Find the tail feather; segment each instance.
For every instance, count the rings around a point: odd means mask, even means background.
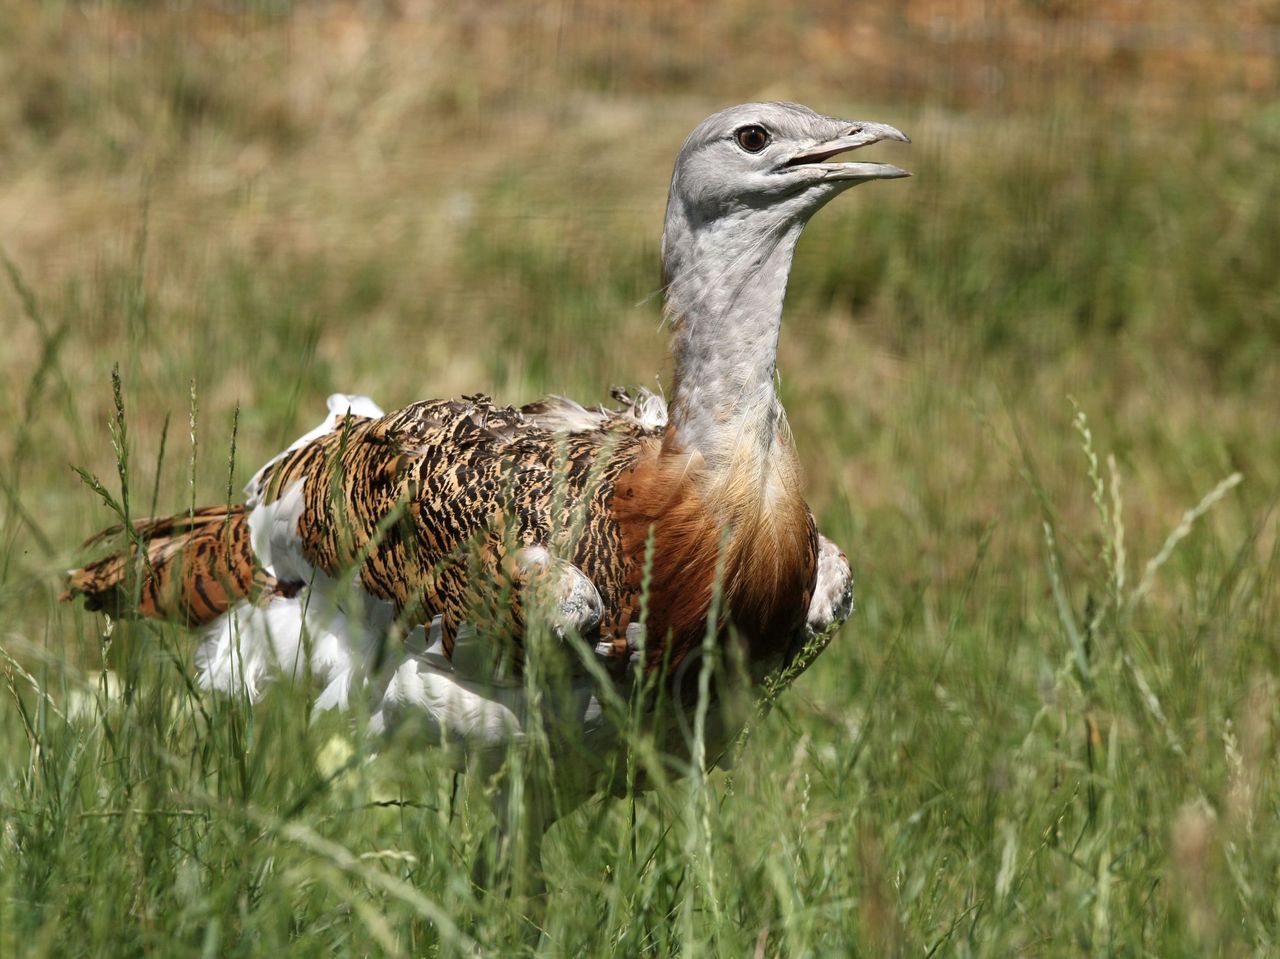
[[[140,616],[177,622],[192,626],[207,624],[228,611],[233,604],[268,593],[290,592],[255,561],[250,541],[248,514],[243,506],[215,506],[169,517],[143,519],[132,524],[139,542],[69,573],[65,601],[84,595],[87,610],[102,610],[118,617]],[[124,531],[119,525],[93,536],[85,546],[96,545]]]

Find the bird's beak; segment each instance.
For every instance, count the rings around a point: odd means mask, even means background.
[[[892,165],[869,162],[827,162],[833,157],[886,139],[910,144],[910,138],[894,127],[887,124],[863,121],[839,121],[844,131],[836,137],[807,147],[788,159],[781,165],[780,170],[802,166],[810,166],[823,171],[823,179],[857,180],[900,178],[910,176],[909,172]]]

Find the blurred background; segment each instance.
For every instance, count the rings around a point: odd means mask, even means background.
[[[1183,915],[1190,943],[1227,935],[1204,916],[1235,908],[1253,931],[1276,918],[1266,902],[1280,851],[1267,845],[1247,897],[1227,879],[1251,832],[1214,833],[1184,803],[1220,807],[1239,783],[1222,732],[1256,721],[1252,809],[1273,811],[1276,637],[1280,628],[1275,500],[1280,489],[1280,1],[909,0],[909,2],[0,3],[0,591],[6,629],[71,661],[96,660],[95,626],[54,600],[79,541],[112,518],[68,465],[114,482],[111,368],[119,364],[129,433],[135,514],[219,501],[322,415],[334,390],[368,394],[388,409],[422,398],[486,391],[505,403],[560,391],[585,402],[606,400],[610,384],[657,385],[668,373],[657,252],[670,166],[684,136],[705,114],[750,99],[795,99],[827,114],[889,122],[914,138],[876,148],[913,178],[861,187],[815,218],[798,248],[779,358],[783,390],[820,526],[850,552],[860,612],[794,693],[795,722],[818,747],[874,727],[860,796],[891,782],[894,794],[858,808],[876,824],[854,835],[864,927],[913,943],[1000,884],[1000,842],[1031,850],[1064,782],[1077,784],[1061,815],[1093,822],[1096,789],[1113,788],[1123,824],[1106,849],[1139,849],[1116,875],[1131,915]],[[1140,578],[1184,513],[1236,471],[1244,478],[1159,564],[1142,604],[1085,652],[1114,668],[1114,688],[1074,681],[1062,670],[1109,590],[1119,595]],[[929,841],[987,871],[954,875],[953,910],[884,877],[911,873],[911,844],[891,842],[918,810],[972,826]],[[1095,928],[1102,846],[1043,879],[1038,909]],[[1161,765],[1123,785],[1079,779],[1108,756],[1160,756]],[[1176,892],[1180,877],[1214,872],[1225,884],[1196,905]],[[764,740],[789,757],[797,726],[778,720]]]

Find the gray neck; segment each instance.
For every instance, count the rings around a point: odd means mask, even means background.
[[[676,440],[684,450],[698,450],[711,468],[725,468],[745,456],[767,457],[773,447],[784,414],[774,386],[778,340],[784,295],[795,246],[805,221],[793,217],[761,225],[759,212],[692,225],[680,209],[668,210],[663,252],[667,288],[666,311],[672,324],[675,377],[669,420]]]

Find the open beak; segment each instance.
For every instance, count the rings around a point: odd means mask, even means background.
[[[893,165],[869,162],[828,162],[833,157],[868,145],[887,140],[910,143],[910,139],[895,127],[881,123],[857,121],[845,121],[846,132],[835,138],[806,148],[785,161],[778,170],[803,166],[811,166],[822,170],[825,179],[855,180],[899,178],[910,176],[909,172]]]

